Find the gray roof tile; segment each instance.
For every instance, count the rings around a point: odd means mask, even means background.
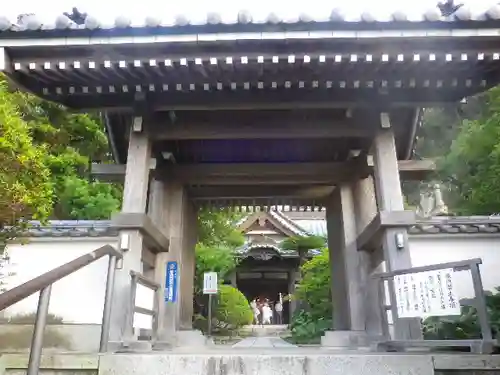
[[[489,234],[500,233],[500,217],[476,216],[470,217],[438,217],[427,219],[420,219],[417,224],[409,229],[410,235],[441,234]],[[113,237],[118,235],[117,229],[112,226],[110,221],[72,221],[49,221],[45,226],[37,222],[32,222],[31,226],[25,235],[29,237]],[[282,212],[279,216],[288,216],[289,221],[294,223],[296,228],[301,228],[303,232],[318,235],[326,235],[326,223],[323,215],[310,215],[307,219],[303,216],[286,212]],[[299,217],[291,219],[294,215]]]
[[[17,24],[7,17],[0,15],[0,31],[24,31],[82,29],[94,30],[99,29],[127,29],[132,27],[139,28],[174,27],[228,25],[271,24],[304,24],[308,23],[341,22],[373,24],[380,22],[397,22],[401,23],[428,22],[449,22],[456,21],[460,22],[496,20],[500,20],[500,5],[494,5],[481,9],[473,9],[463,5],[453,16],[443,17],[437,7],[430,8],[415,17],[411,14],[398,10],[387,12],[387,16],[379,17],[366,11],[361,12],[353,17],[347,17],[343,11],[336,8],[318,15],[313,15],[306,12],[299,12],[293,17],[289,17],[286,13],[272,12],[262,16],[260,11],[242,10],[233,14],[225,12],[210,12],[201,20],[194,18],[191,14],[168,15],[163,16],[153,14],[145,17],[143,21],[137,24],[133,23],[131,18],[121,15],[116,16],[113,24],[105,24],[100,22],[99,18],[89,13],[83,25],[77,25],[66,16],[61,14],[54,18],[52,22],[44,24],[40,18],[35,15],[26,16],[21,24]]]

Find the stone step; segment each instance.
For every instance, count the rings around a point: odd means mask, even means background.
[[[187,352],[131,354],[55,354],[43,355],[41,363],[41,371],[49,374],[72,375],[76,373],[84,375],[176,375],[180,374],[193,375],[321,375],[365,375],[382,374],[405,375],[433,375],[436,359],[431,355],[414,355],[378,353],[366,354],[335,354],[316,349],[309,351],[298,348],[283,348],[274,347],[266,348],[230,349],[220,352],[190,348]],[[0,374],[3,375],[26,372],[28,355],[13,355],[5,354],[0,357]],[[448,360],[445,365],[449,363],[455,369],[453,362],[462,356],[456,355],[454,360]],[[485,359],[493,356],[480,356]]]

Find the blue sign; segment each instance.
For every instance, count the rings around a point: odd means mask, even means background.
[[[167,263],[166,279],[165,288],[165,302],[176,302],[177,298],[177,280],[178,266],[177,262],[173,261]]]

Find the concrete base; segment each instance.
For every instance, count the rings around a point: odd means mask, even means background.
[[[380,374],[403,375],[443,375],[453,373],[459,375],[472,375],[480,373],[497,373],[500,366],[500,355],[477,355],[460,353],[450,354],[387,354],[371,353],[361,354],[320,351],[316,348],[301,348],[281,349],[278,353],[275,348],[267,349],[250,348],[245,351],[227,348],[225,350],[201,349],[194,351],[173,353],[123,354],[91,354],[51,353],[44,351],[40,365],[41,373],[48,375],[174,375],[182,374],[197,375],[291,375],[367,375]],[[22,374],[26,372],[30,353],[14,354],[1,353],[0,358],[0,375]]]
[[[161,339],[155,342],[153,346],[153,350],[157,351],[168,350],[173,350],[177,348],[184,348],[188,347],[197,348],[201,348],[210,346],[214,344],[213,340],[203,335],[201,331],[197,330],[183,330],[171,334],[171,336]]]
[[[365,331],[327,331],[321,339],[321,344],[323,347],[343,349],[369,348],[371,341],[369,337]]]
[[[187,330],[183,331],[176,331],[176,346],[181,347],[203,347],[209,345],[212,341],[205,336],[204,336],[202,332],[198,330]]]
[[[150,352],[152,349],[152,345],[150,341],[135,341],[113,342],[112,341],[108,343],[108,352],[117,352],[115,353],[122,352]]]
[[[342,355],[280,355],[272,351],[262,355],[205,353],[204,355],[188,354],[162,355],[130,355],[122,354],[101,356],[99,363],[99,375],[175,375],[179,374],[200,375],[252,375],[256,374],[261,375],[366,375],[381,374],[404,375],[432,375],[434,371],[431,356],[416,356],[402,355],[398,356]]]

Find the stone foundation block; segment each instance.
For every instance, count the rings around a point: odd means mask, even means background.
[[[369,337],[365,331],[327,331],[321,339],[321,344],[323,347],[343,349],[351,349],[364,348],[369,347],[371,341]]]

